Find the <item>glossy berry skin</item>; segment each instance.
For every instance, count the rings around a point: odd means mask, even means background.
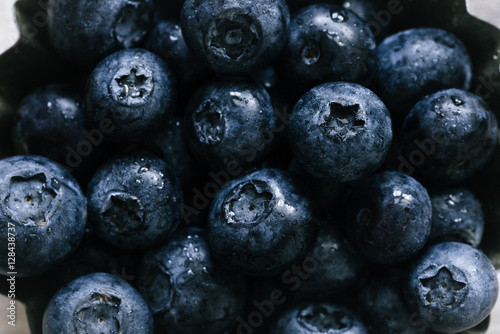
[[[403,147],[399,157],[400,169],[406,173],[415,173],[415,177],[438,184],[453,184],[464,180],[478,172],[491,157],[496,147],[498,127],[496,118],[484,100],[473,94],[459,89],[448,89],[429,95],[416,104],[406,117],[401,131]]]
[[[226,166],[233,165],[244,167],[255,165],[267,155],[275,146],[273,140],[277,131],[276,118],[270,97],[264,87],[249,79],[237,78],[214,79],[208,82],[198,89],[191,98],[187,106],[184,119],[185,135],[188,146],[193,154],[198,160],[216,170],[226,169]]]
[[[94,175],[88,187],[87,194],[89,206],[89,215],[96,229],[98,236],[115,246],[124,249],[137,249],[151,247],[165,241],[176,229],[180,222],[180,215],[179,206],[182,201],[182,191],[178,179],[167,164],[156,156],[142,152],[112,158],[102,166]]]
[[[366,261],[349,243],[339,227],[335,226],[330,221],[321,223],[315,243],[304,259],[297,264],[303,273],[305,279],[301,280],[299,274],[294,274],[294,266],[290,271],[286,271],[281,277],[285,283],[292,283],[287,285],[293,290],[295,287],[299,287],[294,293],[300,298],[308,300],[323,300],[336,294],[342,293],[353,286],[360,277],[366,266]],[[296,284],[300,281],[300,285]]]
[[[448,241],[457,241],[467,243],[474,247],[478,247],[482,239],[484,228],[484,216],[481,204],[477,197],[471,192],[464,188],[441,188],[430,193],[432,205],[432,228],[429,240],[433,242],[445,240]]]
[[[347,195],[345,201],[347,206],[345,222],[348,236],[354,246],[362,255],[375,262],[383,264],[395,264],[404,261],[417,253],[426,243],[431,231],[432,208],[430,199],[426,189],[417,181],[411,177],[400,173],[391,171],[378,173],[364,180],[355,186]]]
[[[197,334],[197,333],[218,334],[230,329],[242,311],[246,293],[246,286],[245,281],[242,277],[225,270],[212,256],[205,230],[191,227],[182,229],[175,233],[169,241],[159,248],[151,251],[144,256],[142,266],[138,280],[138,288],[148,304],[153,314],[158,333]]]
[[[498,284],[496,272],[490,260],[480,251],[466,244],[454,242],[444,242],[428,248],[412,265],[409,271],[405,289],[407,301],[412,311],[417,313],[428,325],[432,330],[442,333],[457,333],[473,327],[486,318],[491,311],[497,299],[498,293]]]
[[[111,274],[105,273],[93,273],[78,278],[63,286],[52,298],[45,311],[43,321],[43,334],[89,333],[136,333],[153,334],[153,321],[152,316],[144,300],[134,288],[123,280]]]
[[[461,41],[450,32],[434,28],[414,28],[397,33],[386,38],[377,48],[377,67],[375,77],[380,96],[390,109],[391,113],[404,115],[422,98],[437,91],[449,88],[456,88],[468,90],[472,74],[471,63],[467,50]]]
[[[154,129],[158,128],[174,111],[177,97],[176,80],[166,63],[153,53],[142,49],[125,49],[112,54],[100,62],[93,71],[88,81],[85,96],[86,109],[91,121],[97,124],[104,122],[112,124],[115,129],[108,134],[109,139],[117,141],[138,141],[148,138]]]
[[[290,308],[281,315],[269,332],[269,334],[294,333],[295,334],[317,334],[328,333],[351,334],[368,334],[368,331],[358,315],[346,307],[327,302],[301,303]]]
[[[210,210],[208,221],[210,243],[212,247],[214,256],[225,266],[239,271],[248,276],[273,276],[279,274],[304,257],[314,243],[318,228],[318,222],[314,215],[312,203],[301,190],[296,180],[283,171],[276,169],[260,169],[231,181],[222,188],[213,200]]]
[[[138,45],[149,30],[153,15],[153,0],[107,0],[96,2],[90,2],[86,0],[49,0],[47,6],[47,21],[50,40],[60,55],[66,60],[74,64],[89,67],[93,67],[98,62],[110,54],[120,49],[134,47]]]
[[[392,142],[392,125],[389,112],[381,100],[370,90],[357,84],[342,82],[330,82],[315,87],[301,97],[295,106],[291,115],[289,135],[292,149],[295,157],[302,168],[313,177],[341,183],[359,180],[373,173],[383,163]]]
[[[0,230],[6,237],[1,241],[0,258],[2,262],[0,266],[0,272],[3,276],[12,271],[17,272],[18,277],[32,276],[41,273],[62,262],[75,250],[83,236],[87,217],[86,200],[76,180],[67,172],[54,162],[45,157],[30,155],[19,155],[0,160],[0,199],[2,206],[0,213]],[[14,247],[15,262],[13,267],[8,266],[8,255],[11,251],[7,247]],[[15,240],[7,240],[8,232],[15,236]]]
[[[75,148],[80,140],[84,139],[81,132],[85,130],[86,121],[81,94],[75,89],[68,85],[59,84],[44,86],[34,91],[25,97],[14,115],[12,131],[13,143],[18,154],[33,154],[42,155],[64,164],[65,156],[64,146],[68,145]]]
[[[288,43],[283,51],[282,58],[277,64],[277,68],[281,76],[289,80],[296,86],[309,89],[319,84],[332,81],[342,81],[355,82],[366,85],[370,82],[376,60],[376,45],[375,40],[371,32],[354,12],[336,5],[325,3],[307,6],[294,15],[288,30]]]
[[[386,267],[366,274],[359,284],[357,303],[360,309],[360,312],[365,322],[371,333],[378,334],[430,334],[431,332],[424,321],[416,314],[410,312],[406,303],[403,292],[406,277],[404,271],[394,268]]]
[[[290,19],[288,7],[284,0],[269,1],[265,0],[248,1],[230,0],[188,0],[184,2],[180,20],[183,35],[188,46],[195,55],[206,64],[216,73],[233,75],[247,73],[270,65],[277,57],[286,43],[287,30]]]

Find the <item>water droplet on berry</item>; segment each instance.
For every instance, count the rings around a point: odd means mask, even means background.
[[[138,173],[144,173],[148,172],[150,167],[148,166],[143,166],[138,169]]]
[[[455,106],[460,106],[464,104],[464,102],[460,99],[457,97],[453,97],[455,96],[451,97],[452,100]]]
[[[346,21],[347,20],[347,16],[344,12],[340,11],[336,11],[338,12],[333,12],[331,15],[331,17],[334,22],[338,22],[341,23]]]

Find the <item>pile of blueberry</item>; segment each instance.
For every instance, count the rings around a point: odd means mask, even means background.
[[[23,43],[40,43],[68,71],[35,87],[18,102],[10,126],[12,154],[0,160],[0,268],[2,293],[26,304],[32,333],[229,334],[349,334],[484,333],[498,295],[498,279],[492,261],[480,250],[485,224],[482,202],[468,186],[495,154],[499,126],[490,102],[470,91],[473,74],[471,52],[455,34],[439,28],[423,26],[400,30],[373,24],[373,14],[397,15],[404,10],[399,1],[349,0],[170,0],[47,0],[45,37]]]

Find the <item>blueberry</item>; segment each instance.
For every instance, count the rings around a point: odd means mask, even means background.
[[[461,41],[450,32],[434,28],[414,28],[397,33],[388,37],[377,47],[377,67],[375,77],[380,96],[394,114],[406,114],[415,103],[426,95],[448,88],[468,89],[471,81],[471,62],[467,50]]]
[[[0,268],[0,273],[6,276],[8,272],[17,272],[18,277],[32,276],[41,273],[62,262],[75,250],[84,234],[87,214],[85,198],[79,186],[72,176],[52,161],[44,157],[31,155],[24,156],[20,155],[7,158],[0,160],[0,199],[2,206],[0,213],[1,230],[4,235],[14,235],[13,239],[4,238],[1,242],[0,257],[2,261]],[[15,253],[15,263],[9,265],[8,257],[11,251]]]
[[[277,65],[280,75],[289,80],[297,87],[311,88],[319,84],[331,81],[346,81],[367,84],[371,79],[373,70],[376,60],[376,44],[373,35],[363,22],[354,12],[332,4],[323,3],[309,6],[304,8],[294,15],[288,30],[288,42],[283,52],[281,61]]]
[[[208,165],[217,170],[226,169],[226,166],[235,165],[242,167],[254,165],[267,155],[273,148],[274,131],[276,133],[276,118],[270,97],[264,87],[246,78],[221,78],[210,81],[198,89],[191,98],[187,106],[184,120],[187,143],[195,157],[201,162]]]
[[[210,209],[208,222],[210,243],[215,257],[226,267],[235,269],[249,276],[270,276],[277,275],[305,256],[313,244],[317,233],[318,223],[314,213],[311,201],[301,190],[299,183],[283,171],[275,169],[260,169],[231,181],[224,186],[215,197]]]
[[[44,156],[64,166],[82,185],[103,160],[104,153],[108,151],[109,145],[105,142],[103,133],[98,129],[90,127],[86,118],[80,91],[73,84],[53,84],[38,88],[25,97],[14,115],[12,130],[12,139],[16,154],[31,154]]]
[[[148,32],[153,14],[153,0],[110,0],[89,2],[85,0],[48,0],[47,9],[47,21],[50,40],[60,55],[66,60],[75,64],[91,67],[108,55],[120,49],[133,47],[137,46]]]
[[[153,155],[144,152],[114,157],[104,164],[96,173],[89,184],[87,193],[89,214],[99,236],[103,239],[119,248],[128,249],[136,249],[154,246],[166,240],[180,224],[180,215],[179,206],[182,201],[182,192],[179,182],[169,166],[162,160]]]
[[[138,287],[152,311],[158,333],[194,334],[198,333],[217,334],[229,329],[235,322],[242,310],[245,298],[246,288],[245,280],[241,277],[224,269],[213,259],[205,231],[201,229],[191,227],[179,230],[169,241],[159,248],[151,251],[144,256],[138,282]]]
[[[438,244],[427,249],[411,266],[406,283],[406,298],[412,310],[418,314],[421,319],[425,320],[430,328],[435,331],[445,333],[456,333],[475,326],[485,319],[491,311],[496,301],[498,294],[498,284],[496,272],[489,259],[480,251],[466,244],[454,242],[447,242]]]
[[[45,156],[53,160],[64,163],[65,157],[63,145],[75,147],[82,138],[82,133],[87,125],[80,94],[77,90],[68,85],[58,84],[60,85],[48,85],[37,89],[24,98],[14,116],[12,132],[13,142],[16,151],[20,154],[36,154]]]
[[[465,188],[441,188],[432,192],[430,197],[432,204],[432,229],[429,239],[434,242],[439,240],[456,241],[467,243],[475,247],[479,245],[482,239],[484,228],[484,216],[481,204],[474,194]]]
[[[402,262],[414,255],[425,245],[431,232],[432,212],[431,202],[426,189],[417,181],[411,177],[400,173],[391,171],[378,173],[362,181],[351,190],[346,197],[345,222],[349,239],[362,255],[375,262],[385,264],[393,264]]]
[[[200,85],[208,76],[210,72],[207,67],[197,60],[188,48],[184,40],[180,26],[173,20],[167,21],[160,21],[153,29],[148,37],[146,48],[158,55],[171,66],[171,68],[175,75],[178,86],[179,93],[188,95],[193,93],[190,91]]]
[[[153,334],[153,319],[144,300],[136,290],[129,284],[113,275],[105,273],[94,273],[76,279],[61,288],[52,298],[44,313],[43,334],[90,333],[136,333]]]
[[[389,267],[384,267],[368,273],[361,282],[358,294],[357,304],[363,317],[367,325],[370,329],[370,333],[385,334],[426,334],[431,332],[426,325],[418,315],[410,312],[406,304],[403,294],[403,286],[405,277],[404,272],[398,269]]]
[[[374,172],[383,162],[387,154],[392,141],[391,119],[388,110],[379,98],[372,92],[366,88],[353,83],[337,82],[331,82],[314,87],[302,97],[295,106],[290,119],[290,140],[294,155],[300,165],[306,172],[315,177],[336,182],[352,182],[363,178]]]
[[[324,333],[347,334],[367,334],[368,331],[362,322],[359,316],[351,310],[346,307],[327,302],[320,303],[304,303],[293,306],[283,314],[279,318],[268,334],[294,333],[295,334],[320,334]]]
[[[455,89],[447,89],[430,95],[419,101],[405,118],[401,132],[402,149],[399,158],[400,170],[410,174],[414,173],[415,177],[435,183],[451,184],[463,181],[480,170],[492,155],[496,145],[498,128],[496,117],[485,102],[479,97],[466,91]]]
[[[94,123],[102,125],[104,122],[109,130],[107,134],[110,139],[118,141],[136,141],[144,139],[151,135],[152,131],[160,126],[174,111],[177,93],[175,77],[166,64],[156,55],[146,50],[140,49],[129,49],[116,52],[102,60],[93,71],[88,81],[85,96],[86,109],[90,118]]]
[[[265,0],[246,1],[232,0],[188,0],[184,2],[181,17],[181,27],[186,42],[193,53],[207,64],[214,72],[231,75],[248,73],[271,64],[275,60],[286,43],[286,33],[290,18],[289,10],[284,0],[269,1]]]
[[[318,236],[312,248],[301,263],[301,268],[304,272],[302,278],[306,278],[300,281],[300,287],[295,291],[303,298],[310,300],[323,300],[336,294],[344,293],[346,289],[353,287],[356,281],[360,278],[366,263],[362,257],[358,254],[348,242],[337,226],[335,226],[330,222],[322,222],[319,229]],[[283,274],[281,278],[289,280],[293,285],[289,288],[294,289],[297,285],[297,278],[300,278],[299,274],[293,275],[294,271],[293,268],[287,275]]]

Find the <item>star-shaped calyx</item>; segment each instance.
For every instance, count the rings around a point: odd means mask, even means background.
[[[360,104],[346,105],[335,102],[329,102],[329,112],[324,117],[324,122],[320,124],[320,128],[325,135],[335,141],[340,142],[356,135],[365,125],[365,121],[360,114]]]
[[[426,289],[427,293],[425,299],[427,305],[440,306],[447,308],[452,308],[457,301],[465,292],[466,284],[455,279],[451,271],[447,267],[442,267],[434,276],[419,280]]]
[[[152,73],[144,66],[140,64],[135,64],[128,64],[116,72],[110,84],[109,89],[114,99],[120,104],[128,106],[135,106],[145,104],[154,89],[154,82]]]

